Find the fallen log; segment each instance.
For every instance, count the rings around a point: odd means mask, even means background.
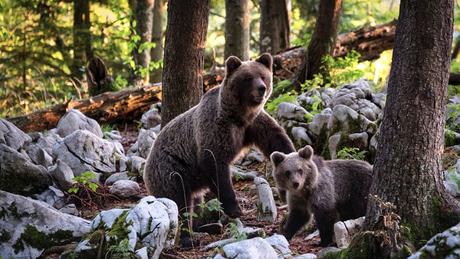
[[[148,110],[151,105],[161,100],[161,88],[160,84],[154,84],[149,86],[125,89],[117,92],[107,92],[87,99],[77,100],[72,100],[64,104],[59,104],[25,115],[6,119],[13,123],[24,132],[40,131],[50,129],[55,127],[62,116],[70,109],[78,109],[87,116],[100,122],[113,123],[128,118],[139,118],[144,112]]]

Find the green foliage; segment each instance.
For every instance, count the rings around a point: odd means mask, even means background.
[[[288,102],[292,103],[296,102],[297,94],[294,92],[296,91],[292,91],[282,94],[275,98],[270,100],[266,103],[266,109],[269,113],[273,115],[276,111],[280,103],[284,102]]]
[[[449,129],[456,132],[460,132],[460,124],[459,122],[455,122],[460,118],[460,104],[454,103],[451,103],[447,104],[447,114],[446,125],[448,128]]]
[[[446,178],[450,180],[451,181],[456,183],[459,189],[460,189],[460,174],[456,172],[456,169],[454,165],[447,170]]]
[[[239,231],[238,227],[235,223],[231,222],[228,226],[229,226],[229,232],[231,237],[237,240],[243,240],[247,239],[247,237],[246,233],[243,233]]]
[[[80,185],[81,185],[95,192],[99,186],[91,180],[95,179],[96,175],[95,173],[90,171],[86,171],[79,176],[73,178],[76,182],[68,191],[69,193],[73,193],[77,194],[80,189]]]
[[[113,130],[114,130],[113,125],[109,124],[103,124],[101,127],[101,129],[103,133],[110,132]]]
[[[108,248],[106,254],[106,258],[117,259],[122,259],[137,258],[137,257],[134,252],[131,251],[129,245],[129,241],[127,238],[122,240],[118,243],[114,244],[109,247]]]
[[[360,149],[358,148],[346,147],[344,147],[338,151],[337,154],[337,158],[342,159],[351,159],[364,160],[366,155],[367,151],[360,151]]]

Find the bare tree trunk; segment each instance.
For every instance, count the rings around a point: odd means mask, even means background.
[[[160,62],[163,58],[163,20],[165,9],[165,0],[156,0],[153,11],[153,16],[152,37],[152,41],[155,45],[151,51],[151,62]],[[150,80],[153,82],[161,82],[162,74],[162,67],[153,70],[150,74]]]
[[[289,39],[290,31],[289,18],[287,8],[287,0],[261,0],[260,3],[261,14],[260,23],[260,35],[259,44],[261,53],[268,52],[272,54],[275,54],[289,47]]]
[[[232,55],[236,56],[243,60],[249,60],[249,40],[250,36],[249,25],[249,9],[248,0],[226,0],[225,3],[226,14],[225,21],[225,59]]]
[[[386,103],[374,168],[374,178],[370,193],[377,196],[385,202],[390,202],[396,206],[395,212],[401,217],[401,223],[409,229],[414,241],[428,240],[432,235],[458,222],[458,215],[452,218],[452,198],[447,194],[443,185],[441,167],[441,156],[443,152],[443,137],[445,122],[444,118],[448,84],[453,26],[453,0],[432,1],[428,0],[401,0],[400,15],[398,22]],[[367,229],[374,230],[382,224],[383,216],[375,200],[370,198],[366,218]]]
[[[170,0],[168,3],[168,19],[166,31],[164,59],[162,102],[162,126],[165,126],[169,121],[198,103],[202,94],[204,54],[204,48],[207,30],[209,10],[209,0]]]
[[[134,8],[133,13],[136,21],[136,25],[135,29],[138,36],[140,36],[140,40],[136,44],[136,46],[133,51],[133,55],[136,66],[141,71],[136,71],[134,79],[136,81],[141,81],[145,84],[149,82],[149,72],[148,70],[150,62],[150,48],[146,46],[151,42],[152,36],[153,12],[154,0],[136,0],[131,7]]]
[[[314,32],[308,47],[305,61],[295,81],[296,90],[300,90],[300,85],[306,80],[312,79],[315,74],[319,73],[322,65],[322,60],[325,55],[333,54],[335,43],[337,36],[338,27],[342,6],[342,0],[321,0],[319,6],[319,13]]]
[[[91,25],[90,16],[90,4],[89,0],[74,0],[74,9],[73,32],[73,52],[74,52],[72,68],[72,73],[76,78],[81,79],[83,75],[84,71],[85,62],[91,59],[93,55],[92,51],[91,42],[91,38],[90,29]]]

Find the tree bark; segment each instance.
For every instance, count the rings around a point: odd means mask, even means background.
[[[133,55],[136,66],[141,71],[136,71],[134,79],[136,81],[141,81],[145,84],[149,82],[149,72],[148,70],[150,62],[150,49],[144,45],[150,43],[152,38],[153,12],[154,0],[135,0],[132,7],[134,7],[133,12],[136,22],[136,28],[135,26],[136,34],[141,38],[137,43],[136,41],[136,46],[133,51]]]
[[[163,58],[163,21],[165,9],[165,0],[156,0],[153,11],[153,18],[152,37],[152,41],[155,45],[151,51],[151,62],[160,62]],[[150,80],[153,82],[161,82],[162,74],[162,67],[153,70],[150,74]]]
[[[168,3],[168,18],[165,41],[164,64],[163,77],[162,81],[163,85],[162,108],[162,126],[165,126],[169,121],[198,103],[202,94],[204,54],[204,48],[208,23],[209,5],[209,0],[170,0]]]
[[[389,202],[397,206],[395,211],[401,218],[401,223],[408,228],[415,241],[427,240],[434,234],[458,222],[458,214],[453,220],[452,213],[452,198],[446,193],[443,183],[441,168],[441,155],[443,151],[443,139],[445,111],[449,73],[453,26],[453,0],[432,1],[428,0],[402,0],[398,22],[386,103],[374,168],[374,177],[370,195],[375,195],[385,202]],[[366,228],[374,231],[382,220],[382,214],[375,199],[369,199],[366,221]]]
[[[226,0],[225,3],[226,16],[225,19],[225,48],[224,53],[225,59],[232,55],[236,56],[243,60],[249,60],[249,39],[250,34],[249,27],[250,23],[249,10],[248,0]]]
[[[83,75],[84,70],[83,69],[86,61],[90,60],[93,56],[91,44],[91,36],[90,29],[91,25],[90,16],[90,4],[89,0],[73,0],[74,7],[73,28],[73,50],[74,54],[73,56],[72,73],[76,78],[81,79]]]
[[[289,47],[290,42],[289,38],[290,34],[290,30],[289,19],[286,0],[261,0],[260,3],[260,34],[259,45],[261,53],[268,52],[272,54],[276,54],[281,51]]]
[[[138,118],[149,109],[152,104],[161,101],[161,86],[158,84],[139,88],[131,88],[116,92],[108,92],[86,99],[69,101],[68,103],[56,105],[25,115],[6,119],[18,126],[17,127],[26,132],[49,130],[55,127],[62,116],[70,109],[77,109],[86,115],[101,122],[110,123]]]
[[[342,0],[321,0],[319,6],[319,13],[314,32],[308,47],[305,61],[295,81],[296,90],[300,90],[300,85],[306,80],[312,79],[314,75],[319,73],[322,66],[322,61],[323,57],[329,54],[333,54],[335,44],[337,35],[338,27],[342,6]]]

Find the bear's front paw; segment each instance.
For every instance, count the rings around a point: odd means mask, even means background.
[[[224,205],[224,210],[225,214],[231,218],[238,218],[243,215],[242,211],[238,204],[236,204],[231,206],[225,207]]]

